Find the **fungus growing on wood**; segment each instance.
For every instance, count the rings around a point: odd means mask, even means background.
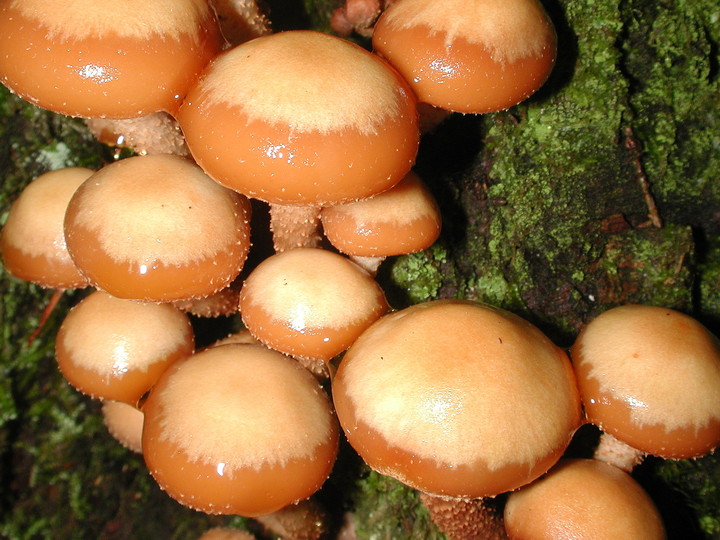
[[[533,539],[538,540],[614,540],[622,538],[637,540],[663,540],[666,536],[663,523],[657,508],[643,488],[627,473],[607,463],[590,459],[563,459],[544,476],[512,493],[507,500],[504,515],[506,529],[511,540]]]
[[[229,344],[210,348],[172,366],[161,378],[144,403],[145,425],[142,444],[144,457],[150,471],[162,489],[184,505],[210,514],[235,514],[251,517],[268,514],[290,504],[307,498],[320,488],[333,466],[338,446],[338,428],[329,399],[311,374],[290,358],[259,345]]]
[[[431,495],[469,499],[488,497],[518,488],[545,473],[561,456],[580,423],[579,399],[568,357],[534,326],[509,312],[482,304],[456,300],[444,300],[415,305],[382,318],[365,331],[347,351],[333,379],[333,397],[340,423],[351,445],[371,468]]]
[[[506,109],[524,100],[540,88],[548,77],[554,65],[557,47],[554,26],[538,0],[450,0],[439,2],[432,0],[400,0],[389,7],[378,19],[373,35],[373,49],[389,61],[407,80],[421,101],[447,110],[465,113],[483,113]]]
[[[175,112],[189,88],[210,59],[220,51],[222,41],[213,12],[205,0],[173,0],[112,2],[107,0],[78,0],[71,2],[36,0],[9,0],[0,4],[0,81],[18,95],[41,107],[70,116],[116,118],[134,118],[160,111]]]
[[[224,53],[214,60],[188,95],[177,116],[193,156],[204,170],[217,181],[248,196],[277,205],[292,206],[297,215],[283,217],[293,223],[307,223],[309,232],[317,228],[319,206],[337,204],[371,196],[394,185],[408,172],[415,160],[419,139],[415,98],[405,81],[381,59],[357,46],[339,38],[311,31],[288,31],[254,39]],[[273,222],[274,234],[282,235],[284,226]],[[307,245],[290,241],[288,247]]]
[[[56,357],[61,371],[67,380],[78,390],[95,398],[120,401],[135,405],[172,363],[192,353],[194,348],[194,335],[188,317],[177,309],[165,304],[140,303],[116,298],[97,290],[85,298],[68,313],[58,332],[56,340]]]
[[[240,295],[240,312],[244,323],[253,335],[267,346],[284,353],[303,358],[320,360],[323,365],[343,351],[372,323],[387,311],[388,305],[383,291],[371,276],[343,256],[325,250],[312,248],[298,248],[273,255],[256,267],[247,278]]]
[[[378,267],[386,257],[417,252],[430,247],[440,235],[441,217],[436,201],[417,174],[411,171],[397,184],[388,190],[373,197],[350,203],[323,208],[321,212],[321,219],[324,233],[333,246],[374,275]]]
[[[65,236],[69,252],[79,269],[94,286],[117,297],[151,301],[169,301],[208,296],[226,287],[238,276],[244,264],[249,248],[249,202],[245,197],[214,182],[199,167],[180,157],[163,155],[130,157],[107,166],[90,177],[76,192],[69,204],[65,220]]]
[[[68,252],[63,229],[64,217],[69,202],[77,189],[95,171],[78,167],[69,167],[42,174],[26,186],[11,207],[5,224],[0,235],[0,251],[2,255],[2,261],[7,271],[15,277],[49,288],[64,289],[85,287],[87,282],[77,269]]]
[[[142,446],[141,442],[144,419],[143,413],[136,407],[127,403],[109,400],[103,402],[102,408],[103,420],[110,434],[125,447],[134,452],[138,453],[142,453]]]
[[[591,321],[581,332],[570,350],[587,419],[604,431],[597,457],[609,460],[626,469],[630,469],[646,454],[675,459],[701,456],[715,449],[720,443],[720,343],[700,322],[684,314],[667,308],[637,305],[625,305],[608,310]],[[626,452],[624,464],[618,461],[618,444],[606,446],[607,441],[625,443],[619,445]],[[608,447],[614,455],[603,455]]]

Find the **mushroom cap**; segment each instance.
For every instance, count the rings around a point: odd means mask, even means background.
[[[630,475],[611,465],[597,460],[585,459],[563,459],[543,477],[511,494],[505,507],[504,518],[509,537],[513,540],[531,539],[536,540],[613,540],[624,538],[638,540],[663,540],[666,536],[662,520],[653,502],[644,490]]]
[[[703,455],[717,447],[720,442],[720,343],[700,322],[684,314],[667,308],[636,305],[625,305],[608,310],[590,322],[581,332],[570,351],[577,375],[579,388],[588,421],[634,448],[653,455],[668,458],[685,458]]]
[[[44,108],[67,115],[87,117],[132,118],[160,111],[175,112],[190,86],[205,66],[220,50],[222,41],[213,12],[205,0],[127,0],[121,3],[104,0],[76,0],[72,2],[45,0],[7,0],[0,5],[0,82],[25,99]]]
[[[194,159],[217,181],[248,196],[279,204],[317,206],[336,204],[370,196],[394,185],[408,172],[414,162],[419,142],[415,99],[406,82],[382,60],[356,45],[336,37],[312,31],[287,31],[254,39],[224,53],[211,63],[199,82],[189,93],[177,116]]]
[[[328,361],[348,347],[372,323],[388,310],[384,292],[371,276],[343,256],[325,250],[312,248],[298,248],[278,253],[266,259],[252,271],[246,280],[240,295],[240,312],[245,325],[255,337],[269,347],[287,354]]]
[[[72,385],[82,392],[96,398],[121,401],[135,405],[171,363],[192,353],[194,348],[194,335],[188,316],[176,309],[166,304],[146,304],[116,298],[96,290],[71,309],[61,325],[56,338],[56,356],[61,372]]]
[[[63,222],[68,203],[77,189],[95,171],[79,167],[69,167],[42,174],[26,186],[9,211],[8,217],[0,235],[0,249],[3,263],[8,272],[18,278],[35,283],[45,287],[61,289],[86,287],[87,282],[77,269],[68,252],[63,230]]]
[[[323,208],[321,212],[321,218],[325,235],[335,248],[348,255],[366,257],[383,257],[413,253],[430,247],[440,235],[441,216],[435,199],[417,175],[411,171],[400,182],[390,189],[373,197],[350,203]]]
[[[336,456],[339,432],[329,399],[311,374],[290,358],[259,345],[229,344],[207,349],[171,367],[150,393],[143,407],[145,422],[142,442],[144,457],[150,471],[162,489],[184,505],[210,514],[235,514],[250,517],[271,513],[291,503],[307,498],[321,486],[329,474]]]
[[[554,65],[557,47],[554,27],[538,0],[447,0],[439,3],[434,0],[400,0],[386,10],[376,24],[373,36],[374,51],[385,58],[409,81],[419,100],[447,110],[465,113],[483,113],[505,109],[522,101],[539,89],[548,77]]]
[[[168,155],[148,155],[128,158],[106,166],[88,179],[76,192],[69,204],[65,220],[65,236],[69,252],[78,268],[94,286],[117,297],[151,301],[168,301],[208,296],[229,285],[240,274],[250,246],[249,216],[251,207],[245,197],[214,182],[199,167],[180,157]]]
[[[123,402],[109,400],[102,403],[102,408],[103,420],[110,434],[123,446],[134,452],[138,453],[142,453],[142,444],[141,442],[144,417],[143,413],[136,407]]]
[[[560,457],[580,423],[579,399],[568,357],[534,326],[509,312],[483,304],[457,300],[442,300],[416,305],[383,317],[364,332],[346,353],[333,380],[333,395],[337,413],[348,440],[370,467],[427,493],[472,498],[491,496],[525,485],[547,471]]]

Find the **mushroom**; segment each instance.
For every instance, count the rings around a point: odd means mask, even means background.
[[[103,0],[78,0],[71,3],[41,0],[9,0],[0,5],[0,81],[23,98],[46,109],[70,116],[114,118],[133,118],[160,111],[175,112],[189,88],[209,61],[219,52],[222,43],[213,12],[205,0],[157,0],[153,2],[134,0],[120,3]]]
[[[56,356],[59,367],[66,379],[78,390],[95,398],[120,401],[136,406],[140,399],[172,363],[192,353],[194,348],[194,335],[188,317],[177,309],[165,304],[146,304],[116,298],[96,290],[71,309],[61,325],[56,338]]]
[[[235,514],[251,517],[268,514],[290,504],[307,498],[321,487],[333,466],[338,447],[338,427],[329,399],[311,374],[290,358],[259,345],[230,344],[209,348],[172,366],[151,391],[143,407],[145,422],[142,444],[145,460],[151,473],[163,490],[184,505],[211,514]]]
[[[70,201],[65,219],[65,235],[68,249],[73,260],[92,285],[117,297],[160,302],[208,296],[229,285],[240,274],[249,250],[249,201],[242,195],[222,187],[205,175],[199,167],[180,157],[168,155],[149,155],[128,158],[106,166],[88,179],[77,191]]]
[[[273,217],[272,228],[278,250],[302,246],[315,246],[319,207],[365,198],[392,187],[408,172],[415,160],[419,139],[415,99],[406,82],[382,60],[356,45],[339,38],[312,31],[288,31],[254,39],[224,53],[211,62],[198,83],[192,88],[177,115],[192,155],[208,174],[219,182],[246,195],[271,203],[272,207],[288,205],[283,219],[290,222],[289,229],[306,224],[305,237],[284,239],[286,225]]]
[[[197,540],[256,540],[256,537],[252,534],[246,531],[225,527],[214,527],[204,532]]]
[[[127,403],[111,400],[103,401],[102,410],[103,420],[110,434],[123,446],[134,452],[138,453],[142,453],[142,446],[141,441],[144,418],[143,413],[136,407]]]
[[[637,540],[663,540],[666,536],[662,520],[654,503],[640,485],[627,473],[609,464],[593,459],[563,459],[543,477],[511,494],[506,503],[504,514],[505,525],[510,539],[559,540],[614,540],[623,538]]]
[[[79,167],[69,167],[42,174],[25,187],[10,209],[4,226],[0,232],[0,252],[5,269],[15,277],[38,284],[43,287],[56,289],[42,313],[38,326],[28,339],[31,343],[41,330],[66,289],[83,288],[87,286],[87,281],[77,269],[68,252],[63,231],[63,220],[69,202],[76,189],[95,171]]]
[[[371,276],[343,256],[318,248],[297,248],[273,255],[262,262],[248,275],[240,295],[240,311],[243,322],[253,336],[269,347],[284,353],[310,361],[306,363],[313,372],[323,372],[327,363],[347,348],[363,331],[388,310],[388,305],[383,291]]]
[[[397,184],[388,190],[373,197],[354,202],[323,208],[321,212],[321,219],[325,235],[334,247],[346,254],[369,273],[375,275],[379,266],[386,257],[417,252],[430,247],[439,236],[441,227],[441,216],[435,199],[415,172],[411,171]]]
[[[331,384],[338,417],[349,442],[371,468],[426,493],[443,497],[474,499],[489,497],[520,487],[545,473],[560,457],[580,423],[580,403],[568,357],[533,325],[506,311],[483,304],[457,300],[441,300],[413,306],[385,316],[368,328],[347,351]]]
[[[434,0],[398,0],[382,14],[375,25],[372,42],[375,52],[388,60],[406,79],[422,102],[451,111],[466,113],[484,113],[506,109],[526,99],[544,84],[554,65],[557,47],[554,26],[538,0],[447,0],[439,3]]]
[[[571,349],[571,355],[577,375],[579,388],[588,421],[604,431],[596,456],[629,470],[646,454],[675,459],[697,457],[712,451],[720,444],[720,343],[703,325],[693,318],[672,309],[639,305],[625,305],[605,311],[584,327]]]

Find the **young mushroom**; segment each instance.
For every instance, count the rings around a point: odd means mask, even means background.
[[[561,456],[580,423],[580,403],[568,357],[534,326],[509,312],[483,304],[456,300],[443,300],[416,305],[383,317],[364,332],[347,351],[333,380],[332,390],[338,418],[351,445],[371,468],[424,492],[445,498],[479,499],[518,488],[545,473]]]
[[[100,291],[95,291],[70,310],[59,330],[56,339],[56,356],[59,367],[66,379],[78,390],[95,398],[119,401],[135,405],[172,363],[191,354],[194,349],[194,335],[188,316],[169,305],[135,302],[116,298]]]
[[[713,451],[720,443],[720,342],[700,322],[684,314],[667,308],[637,305],[625,305],[608,310],[591,321],[581,332],[570,350],[587,419],[604,431],[596,456],[629,470],[647,454],[673,459],[697,457]]]
[[[641,486],[627,473],[607,463],[591,459],[563,459],[544,476],[510,495],[505,506],[504,519],[509,538],[513,540],[533,539],[538,540],[613,540],[622,539],[645,540],[664,540],[666,535],[662,519],[654,503]]]
[[[142,431],[144,420],[144,416],[141,410],[134,406],[120,401],[107,400],[103,402],[102,409],[103,420],[110,434],[124,447],[136,453],[142,453]]]
[[[415,98],[405,81],[380,58],[345,40],[314,31],[288,31],[254,39],[224,53],[214,60],[188,95],[177,116],[192,154],[203,169],[217,181],[248,196],[271,203],[271,207],[288,206],[282,219],[290,222],[289,229],[305,223],[307,236],[313,237],[318,225],[319,207],[365,198],[392,187],[408,172],[415,160],[419,139]],[[279,250],[317,244],[304,238],[284,238],[286,225],[273,219],[272,227]]]
[[[389,61],[410,83],[420,101],[446,110],[464,113],[484,113],[506,109],[526,99],[544,84],[554,65],[557,47],[554,26],[538,0],[447,0],[440,2],[433,0],[398,0],[379,17],[373,35],[373,50]]]
[[[269,514],[287,505],[307,498],[321,487],[333,466],[338,448],[338,427],[329,399],[311,374],[290,358],[259,345],[230,344],[209,348],[171,367],[152,390],[144,404],[145,422],[142,443],[145,460],[151,473],[163,490],[184,505],[211,514],[234,514],[251,517]]]
[[[130,157],[106,166],[91,177],[78,189],[69,204],[64,224],[67,247],[74,262],[92,285],[117,297],[161,302],[208,296],[226,287],[238,276],[244,264],[250,245],[249,217],[250,209],[249,202],[245,197],[214,182],[198,167],[186,159],[168,155]]]
[[[379,266],[386,257],[417,252],[430,247],[439,236],[441,227],[441,216],[435,199],[416,173],[411,171],[397,184],[388,190],[373,197],[354,202],[323,208],[321,212],[321,219],[324,233],[332,245],[362,267],[372,275],[376,274]]]
[[[298,357],[315,373],[325,373],[327,363],[350,346],[363,331],[388,310],[388,305],[383,291],[374,279],[351,261],[333,252],[315,248],[298,248],[276,254],[266,259],[252,271],[246,280],[240,295],[240,312],[244,323],[252,335],[269,347],[284,353]]]

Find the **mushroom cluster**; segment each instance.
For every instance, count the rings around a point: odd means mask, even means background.
[[[503,528],[475,502],[532,484],[555,468],[581,424],[588,421],[619,438],[634,427],[660,441],[661,451],[626,437],[642,451],[669,458],[697,456],[720,444],[720,355],[716,339],[688,318],[661,308],[619,307],[628,312],[649,311],[650,321],[617,323],[632,333],[612,351],[603,342],[610,313],[590,323],[568,355],[532,324],[502,309],[461,299],[430,302],[392,311],[375,275],[383,258],[427,249],[440,235],[440,214],[433,196],[412,169],[420,146],[422,104],[454,112],[481,113],[505,109],[527,98],[543,84],[555,63],[556,39],[552,23],[537,0],[451,0],[443,9],[430,0],[398,0],[377,20],[371,52],[341,38],[312,31],[285,31],[227,44],[211,6],[204,1],[130,3],[134,23],[114,25],[115,2],[78,2],[48,22],[40,2],[0,2],[0,80],[13,91],[42,107],[73,116],[125,119],[163,113],[187,147],[187,156],[146,150],[95,171],[73,169],[51,173],[65,182],[40,195],[39,207],[27,207],[49,178],[33,181],[12,209],[0,241],[4,266],[19,278],[57,289],[90,286],[94,288],[67,316],[56,338],[56,356],[61,373],[80,391],[102,401],[108,430],[130,449],[142,452],[149,471],[164,491],[184,505],[209,513],[262,517],[312,497],[332,472],[342,432],[368,466],[419,490],[438,523],[450,538],[480,537]],[[674,354],[678,372],[668,378],[711,381],[705,402],[686,401],[681,419],[653,401],[667,390],[601,380],[598,374],[628,373],[638,379]],[[187,310],[220,297],[223,312],[241,321],[250,333],[198,351]],[[250,243],[251,198],[269,206],[274,254],[258,262]],[[684,326],[689,350],[652,349],[638,336],[648,328],[676,334],[675,325]],[[620,426],[601,415],[616,401]],[[693,438],[689,449],[677,450],[674,443]],[[46,79],[37,76],[38,66],[52,66]],[[58,96],[57,89],[69,90],[77,99]],[[702,342],[703,355],[687,352]],[[465,19],[448,19],[450,12],[464,13]],[[648,361],[628,367],[628,357]],[[519,513],[513,501],[506,515]]]

